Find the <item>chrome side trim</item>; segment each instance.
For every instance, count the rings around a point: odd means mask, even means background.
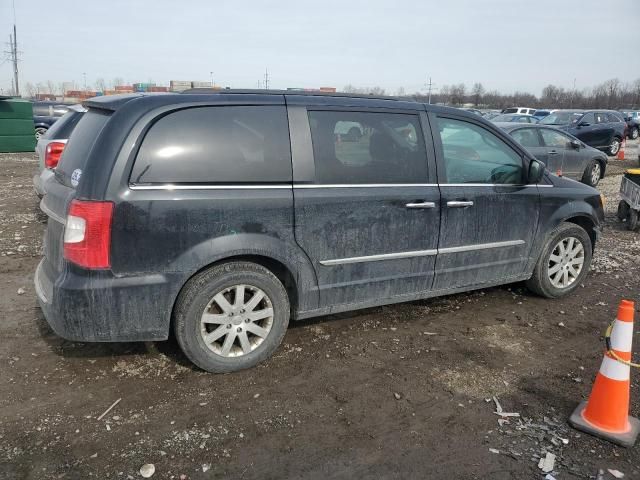
[[[480,250],[498,248],[515,246],[527,243],[523,240],[510,240],[512,241],[494,242],[481,244],[460,246],[456,247],[450,247],[442,248],[438,249],[438,253],[441,254],[456,253]]]
[[[246,189],[285,189],[292,190],[292,184],[282,185],[269,185],[265,184],[255,185],[238,184],[234,185],[217,185],[213,184],[193,185],[174,185],[170,184],[146,185],[137,185],[133,184],[128,186],[132,190],[165,190],[169,191],[178,190],[213,190]]]
[[[324,260],[319,262],[321,265],[328,266],[348,264],[365,262],[407,258],[426,256],[433,256],[437,254],[437,249],[431,249],[429,250],[424,250],[403,252],[356,257],[344,258],[340,259]]]
[[[45,197],[41,200],[40,205],[40,207],[41,211],[47,215],[50,218],[62,224],[63,226],[66,225],[66,219],[61,217],[55,213],[48,207],[46,206],[45,201],[46,197]]]
[[[294,184],[294,188],[307,189],[330,188],[384,188],[407,187],[438,187],[438,184],[414,183],[391,183],[387,184]]]
[[[229,184],[225,185],[207,184],[178,185],[166,184],[143,185],[129,184],[130,190],[164,190],[168,191],[177,190],[211,190],[252,189],[256,190],[265,189],[312,189],[335,188],[386,188],[409,187],[519,187],[523,188],[544,187],[553,187],[553,185],[546,185],[530,184],[526,185],[518,184],[475,184],[471,183],[463,184],[438,184],[416,183],[398,183],[394,184],[293,184],[280,185],[258,184],[253,185],[241,184]]]
[[[512,241],[494,242],[481,244],[425,250],[403,252],[356,257],[343,258],[339,259],[324,260],[319,262],[322,266],[328,266],[386,260],[418,257],[425,256],[431,256],[439,254],[443,254],[464,252],[514,246],[526,244],[525,240],[510,240]]]

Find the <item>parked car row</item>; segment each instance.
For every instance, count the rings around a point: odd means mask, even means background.
[[[46,179],[41,207],[48,217],[43,257],[35,273],[35,287],[42,311],[55,333],[77,341],[142,341],[167,339],[172,329],[185,355],[205,371],[228,372],[252,366],[268,358],[281,342],[290,320],[436,296],[524,280],[535,293],[556,299],[577,289],[588,273],[593,251],[604,218],[602,198],[594,188],[551,174],[529,149],[542,148],[552,169],[551,155],[562,147],[553,127],[519,123],[502,124],[505,131],[474,113],[415,102],[365,96],[272,91],[215,93],[210,90],[180,94],[101,97],[86,101],[53,174]],[[573,150],[602,158],[582,144],[566,146],[568,158]],[[565,162],[558,167],[578,176]]]

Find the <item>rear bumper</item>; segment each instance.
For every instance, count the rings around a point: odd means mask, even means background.
[[[115,277],[109,272],[88,272],[80,274],[68,269],[59,275],[52,274],[49,264],[43,258],[36,270],[34,280],[38,301],[48,323],[57,335],[69,340],[92,342],[146,341],[167,339],[172,305],[177,292],[165,275],[148,275],[132,277]]]
[[[34,189],[38,197],[42,198],[45,194],[45,184],[48,179],[54,176],[53,170],[45,168],[41,171],[36,172],[33,177]]]

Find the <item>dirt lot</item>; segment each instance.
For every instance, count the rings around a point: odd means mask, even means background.
[[[602,357],[602,333],[622,297],[640,301],[640,233],[630,233],[615,221],[616,194],[623,165],[615,161],[601,187],[608,198],[608,222],[594,261],[593,273],[575,295],[555,302],[539,298],[516,285],[306,321],[292,326],[276,356],[258,368],[230,375],[210,375],[194,369],[171,341],[154,344],[81,344],[62,340],[50,331],[36,303],[31,277],[39,259],[44,221],[30,184],[35,162],[31,155],[0,155],[0,312],[0,479],[139,478],[142,464],[155,463],[155,479],[398,478],[495,479],[543,478],[537,460],[547,452],[557,455],[554,475],[556,479],[596,478],[599,470],[620,470],[627,478],[640,478],[640,444],[631,449],[618,448],[568,428],[566,420],[578,402],[587,395]],[[632,414],[640,416],[640,374],[632,373]],[[493,395],[506,411],[522,414],[499,426]],[[97,418],[119,397],[121,402],[99,422]],[[638,148],[626,150],[637,159]]]

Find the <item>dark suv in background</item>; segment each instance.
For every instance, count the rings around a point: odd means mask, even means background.
[[[69,109],[68,105],[65,105],[54,102],[46,101],[33,102],[33,116],[36,141],[38,141],[57,120],[67,113]]]
[[[87,110],[74,130],[54,175],[47,182],[41,208],[48,216],[44,253],[35,275],[35,287],[45,317],[58,335],[80,341],[132,341],[165,340],[171,327],[183,351],[197,366],[214,373],[250,367],[270,356],[281,342],[289,321],[374,306],[431,297],[524,280],[533,291],[550,298],[567,295],[585,281],[603,216],[602,199],[594,188],[552,175],[510,136],[477,115],[450,108],[385,98],[282,92],[202,91],[162,95],[137,94],[96,98],[83,103]],[[340,132],[353,128],[362,133],[346,140]]]
[[[587,111],[577,110],[557,110],[541,120],[540,124],[554,126],[571,134],[590,146],[606,152],[609,156],[615,156],[620,149],[623,140],[627,134],[627,125],[619,112],[607,110],[591,110]]]

